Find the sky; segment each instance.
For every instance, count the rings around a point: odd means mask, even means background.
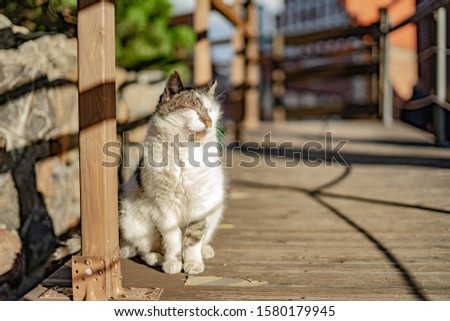
[[[173,5],[175,14],[182,14],[192,12],[194,8],[196,0],[169,0]],[[256,0],[255,2],[264,6],[266,10],[275,14],[279,13],[283,9],[284,5],[284,0]],[[225,0],[224,2],[229,4],[234,2],[233,0]]]

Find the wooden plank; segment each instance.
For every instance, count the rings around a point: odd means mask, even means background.
[[[115,74],[114,17],[114,2],[107,1],[80,0],[78,14],[78,62],[79,116],[80,184],[82,244],[82,255],[86,257],[98,257],[109,267],[114,265],[113,260],[118,258],[119,249],[118,228],[117,168],[102,167],[102,162],[106,160],[102,150],[104,143],[116,141]],[[112,268],[105,269],[106,287],[99,290],[99,296],[93,297],[86,293],[79,297],[75,295],[75,299],[96,299],[105,300],[113,296],[114,287],[113,282],[114,278]]]

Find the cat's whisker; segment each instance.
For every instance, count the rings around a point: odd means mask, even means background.
[[[223,91],[219,94],[218,94],[216,99],[219,103],[223,103],[224,102],[226,98],[227,91],[226,89]]]

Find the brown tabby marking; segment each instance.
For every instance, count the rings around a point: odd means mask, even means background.
[[[201,219],[201,220],[190,222],[186,228],[184,235],[183,242],[183,246],[186,247],[192,246],[200,242],[204,235],[206,228],[206,221],[205,219]]]

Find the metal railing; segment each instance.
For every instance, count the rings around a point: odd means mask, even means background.
[[[447,140],[445,114],[445,109],[450,110],[450,103],[446,101],[447,91],[447,60],[450,50],[447,46],[447,13],[446,6],[450,5],[450,0],[428,0],[417,5],[415,13],[394,26],[390,26],[387,9],[380,9],[380,31],[382,34],[380,37],[380,90],[380,101],[384,124],[389,125],[393,119],[393,102],[392,87],[388,79],[389,57],[388,53],[389,47],[389,34],[411,23],[417,23],[433,14],[436,26],[436,46],[430,46],[418,53],[418,62],[428,59],[434,55],[436,60],[435,69],[435,80],[433,88],[426,97],[406,103],[404,109],[418,109],[433,103],[433,126],[437,144],[442,145],[446,144]]]

